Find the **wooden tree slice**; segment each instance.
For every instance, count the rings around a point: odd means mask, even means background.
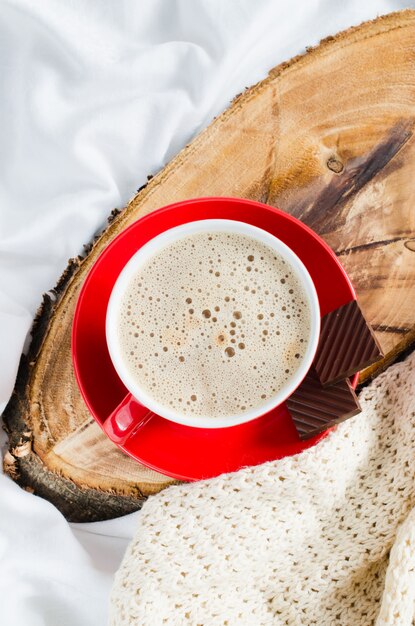
[[[22,359],[15,390],[4,416],[10,436],[10,447],[5,459],[5,470],[25,487],[51,500],[69,519],[78,521],[103,519],[136,510],[144,498],[169,484],[173,481],[132,461],[107,440],[83,404],[74,378],[70,352],[71,327],[75,305],[84,278],[103,249],[124,228],[143,215],[166,204],[186,198],[214,195],[247,197],[279,207],[301,219],[323,236],[339,256],[356,287],[362,308],[374,327],[386,354],[385,361],[362,373],[363,381],[373,376],[410,346],[415,340],[415,142],[413,133],[415,121],[415,11],[405,11],[375,20],[325,40],[318,47],[272,70],[267,78],[235,99],[230,108],[217,119],[142,190],[120,214],[116,215],[83,259],[73,259],[52,295],[46,295],[33,329],[33,339],[28,356]]]

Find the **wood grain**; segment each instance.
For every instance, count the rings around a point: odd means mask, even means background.
[[[141,216],[161,206],[182,199],[212,195],[246,197],[277,206],[307,223],[335,250],[355,284],[361,306],[374,328],[386,355],[384,362],[362,373],[362,382],[373,376],[411,346],[415,339],[415,218],[414,199],[415,137],[415,12],[408,10],[369,22],[323,41],[318,47],[272,70],[267,78],[236,98],[230,107],[141,190],[121,213],[113,215],[110,223],[85,256],[71,261],[52,298],[46,295],[34,327],[30,355],[22,358],[16,388],[4,416],[10,436],[10,446],[4,469],[23,486],[53,501],[69,519],[80,521],[102,519],[137,509],[145,498],[173,481],[132,461],[108,441],[88,413],[75,383],[70,354],[70,334],[74,308],[83,280],[100,253],[117,234]]]

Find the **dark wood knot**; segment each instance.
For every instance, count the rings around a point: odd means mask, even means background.
[[[344,168],[343,163],[336,158],[336,157],[333,156],[328,159],[327,164],[328,169],[338,174],[342,172]]]

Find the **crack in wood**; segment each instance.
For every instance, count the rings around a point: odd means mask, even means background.
[[[375,324],[371,324],[373,330],[380,332],[385,332],[399,334],[405,334],[411,331],[413,329],[409,327],[400,327],[387,325]]]
[[[336,256],[342,256],[350,254],[356,252],[367,250],[373,248],[377,248],[386,246],[401,241],[406,241],[408,237],[396,237],[386,240],[381,240],[358,245],[336,251]]]
[[[267,164],[264,171],[260,185],[264,190],[260,195],[258,200],[268,205],[271,196],[273,183],[278,160],[279,142],[274,139],[279,136],[280,128],[280,105],[279,100],[280,96],[277,87],[273,85],[272,92],[271,118],[273,121],[273,131],[271,138],[271,144],[269,148],[266,160]]]

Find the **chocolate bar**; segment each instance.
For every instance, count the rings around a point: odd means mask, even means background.
[[[306,377],[298,388],[290,397],[286,403],[300,438],[307,439],[360,412],[361,408],[355,393],[348,380],[342,380],[328,387],[323,387],[314,368],[312,366]]]
[[[372,329],[365,319],[357,301],[352,301],[324,316],[321,321],[321,330],[319,344],[313,364],[322,385],[330,385],[349,377],[383,357],[383,353]]]

